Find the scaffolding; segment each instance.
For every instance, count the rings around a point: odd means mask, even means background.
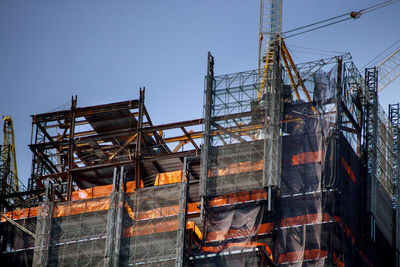
[[[364,77],[346,55],[296,65],[283,67],[276,57],[261,78],[259,69],[214,77],[214,58],[209,53],[205,87],[204,118],[154,126],[144,103],[144,89],[140,90],[139,99],[82,108],[78,107],[76,97],[71,98],[71,109],[32,115],[32,172],[28,191],[17,193],[23,199],[12,204],[11,212],[4,213],[0,223],[1,239],[1,257],[8,265],[59,266],[210,266],[232,265],[245,266],[373,266],[390,266],[398,258],[400,229],[398,177],[399,173],[399,105],[390,105],[388,117],[379,105],[377,95],[377,73],[375,69],[367,69]],[[297,83],[293,81],[292,72],[299,74]],[[296,90],[301,82],[305,88],[302,92]]]

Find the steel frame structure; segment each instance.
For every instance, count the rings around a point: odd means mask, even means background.
[[[40,205],[36,221],[35,244],[25,251],[33,250],[33,266],[78,264],[82,266],[102,265],[109,266],[143,265],[150,266],[185,266],[189,264],[207,264],[227,257],[237,262],[241,255],[265,267],[273,264],[264,247],[260,246],[216,254],[203,253],[202,249],[214,241],[207,240],[213,199],[230,195],[250,194],[255,190],[266,191],[267,198],[247,200],[242,203],[229,203],[214,209],[245,209],[258,204],[265,210],[265,216],[273,226],[269,231],[248,234],[248,240],[267,243],[274,249],[280,234],[319,229],[325,234],[328,253],[314,260],[333,262],[333,246],[346,239],[346,226],[332,215],[327,219],[290,225],[278,220],[277,212],[290,211],[290,204],[281,208],[281,203],[294,203],[310,196],[314,198],[318,212],[324,211],[319,199],[345,193],[323,179],[319,188],[305,188],[301,193],[280,195],[274,189],[281,189],[282,139],[293,134],[290,124],[306,121],[318,124],[318,134],[324,135],[323,151],[331,143],[335,154],[324,163],[336,173],[332,176],[356,175],[340,161],[340,140],[347,141],[359,159],[364,149],[368,172],[368,208],[371,220],[370,239],[375,239],[375,227],[380,230],[388,241],[398,244],[399,217],[397,183],[399,158],[398,126],[399,106],[391,106],[388,119],[377,103],[377,74],[375,70],[368,69],[364,79],[352,62],[346,61],[346,56],[297,65],[297,69],[311,96],[311,101],[294,100],[287,71],[278,66],[268,68],[263,90],[264,96],[257,98],[262,84],[258,70],[214,76],[214,58],[209,54],[205,89],[204,118],[154,126],[144,104],[144,89],[140,90],[139,99],[103,105],[81,108],[77,107],[77,98],[72,98],[71,109],[32,116],[33,130],[31,148],[34,157],[29,193],[20,194],[27,199],[14,206]],[[312,95],[314,73],[334,64],[331,72],[336,74],[333,94],[324,100]],[[105,197],[73,201],[71,192],[113,183],[112,194]],[[156,174],[182,170],[181,182],[154,186]],[[202,229],[203,239],[199,246],[191,243],[191,232],[185,228],[189,219]],[[200,201],[200,213],[188,215],[188,205]],[[85,209],[99,201],[106,203],[107,208],[94,211]],[[58,209],[70,209],[69,213],[56,217],[53,212]],[[134,192],[126,192],[126,183],[135,181]],[[78,214],[72,212],[71,203],[83,208]],[[239,242],[242,237],[233,237],[221,242]],[[294,160],[291,153],[289,158],[285,158],[285,165]],[[388,237],[383,227],[388,227],[392,237]],[[310,152],[300,145],[298,152]],[[279,62],[279,51],[276,55],[274,62]],[[236,172],[237,166],[247,170]],[[291,261],[280,260],[283,266]],[[395,177],[385,184],[393,173]],[[263,168],[252,167],[261,163]],[[311,169],[307,175],[315,175]],[[300,161],[310,160],[304,156]]]
[[[112,179],[112,172],[106,170],[113,166],[130,165],[127,169],[128,177],[139,177],[148,176],[143,161],[151,161],[153,165],[157,165],[156,159],[176,155],[182,162],[184,155],[200,153],[199,140],[202,136],[201,125],[204,121],[200,119],[163,125],[154,126],[144,104],[144,90],[141,90],[139,99],[116,103],[83,108],[76,108],[76,103],[72,104],[71,109],[45,114],[33,115],[32,140],[30,147],[33,153],[32,172],[29,184],[29,191],[45,188],[43,182],[48,177],[54,186],[57,200],[69,200],[72,191],[98,185],[109,184]],[[162,134],[175,131],[174,135],[163,138]],[[159,166],[153,166],[159,172],[163,172]],[[182,131],[182,135],[177,135],[176,130]]]

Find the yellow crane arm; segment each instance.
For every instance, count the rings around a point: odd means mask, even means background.
[[[283,39],[280,39],[281,47],[280,55],[284,64],[286,70],[290,79],[293,89],[297,99],[300,100],[300,96],[298,92],[297,88],[299,84],[308,102],[313,102],[307,90],[299,72],[289,52]],[[268,71],[272,63],[274,56],[274,48],[275,47],[271,46],[268,51],[266,60],[261,77],[261,81],[257,99],[259,100],[261,98],[265,84],[267,79]],[[314,113],[317,113],[316,107],[312,106]],[[291,74],[293,69],[294,74],[295,75]],[[295,84],[295,78],[298,81]]]
[[[5,160],[7,157],[11,157],[10,162],[10,170],[12,170],[14,178],[14,184],[9,186],[12,186],[15,191],[15,192],[19,192],[19,184],[17,168],[17,164],[15,148],[15,140],[13,126],[13,121],[11,117],[6,115],[3,119],[4,124],[3,127],[4,144],[3,157]],[[9,151],[8,153],[7,149],[8,147]]]

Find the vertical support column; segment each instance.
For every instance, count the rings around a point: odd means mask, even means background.
[[[33,153],[32,161],[31,174],[31,175],[28,182],[28,190],[32,190],[36,189],[37,186],[35,182],[36,182],[36,177],[38,177],[39,160],[38,162],[36,153]],[[33,122],[32,123],[31,136],[31,140],[30,144],[33,145],[33,144],[37,144],[38,136],[38,129],[37,125]],[[36,132],[35,133],[35,134],[32,133]]]
[[[333,137],[334,145],[333,149],[334,153],[333,165],[334,167],[334,176],[338,178],[340,166],[340,159],[341,155],[340,146],[340,137],[342,117],[341,114],[341,109],[343,90],[342,84],[343,82],[343,58],[338,56],[337,61],[337,68],[336,95],[335,93],[336,101],[336,113],[335,124],[336,124]],[[328,258],[326,260],[327,266],[333,266],[334,258],[333,244],[334,242],[333,238],[335,229],[333,225],[328,224],[326,230],[327,228],[327,254]]]
[[[143,86],[143,90],[141,87],[140,89],[139,102],[139,111],[137,129],[136,143],[135,160],[135,187],[136,189],[140,187],[140,181],[141,169],[140,171],[141,166],[140,162],[141,156],[141,150],[142,134],[143,120],[144,100],[145,89]]]
[[[376,187],[377,151],[377,139],[378,107],[377,97],[378,79],[378,73],[376,68],[370,68],[365,70],[366,106],[365,135],[367,158],[367,168],[368,172],[367,185],[367,211],[371,213],[370,237],[375,242],[375,219],[374,217],[376,213]]]
[[[122,229],[122,218],[123,212],[124,194],[124,190],[125,176],[124,167],[120,167],[119,174],[117,168],[114,168],[113,179],[113,190],[110,196],[110,203],[108,213],[107,230],[107,234],[105,252],[104,267],[114,267],[119,266],[119,261],[121,241]]]
[[[334,139],[334,160],[333,164],[334,164],[335,175],[339,175],[340,163],[340,145],[339,138],[340,140],[341,122],[341,111],[342,83],[342,59],[340,56],[337,60],[337,73],[336,94],[335,93],[336,100],[336,113],[335,124],[336,124],[333,137]]]
[[[264,89],[265,94],[261,99],[264,103],[264,143],[264,155],[263,178],[263,187],[267,189],[268,195],[268,211],[272,211],[272,201],[271,197],[272,189],[280,186],[281,170],[281,156],[282,150],[281,141],[281,125],[280,125],[283,113],[282,86],[280,59],[281,48],[280,37],[274,40],[273,48],[274,46],[274,57],[271,76],[268,81],[263,84],[267,87]]]
[[[210,161],[209,156],[211,141],[210,134],[211,130],[213,97],[212,93],[214,81],[214,58],[209,51],[208,54],[207,72],[206,79],[205,97],[204,114],[204,122],[203,141],[203,145],[201,151],[201,161],[202,159],[201,167],[202,165],[200,185],[201,187],[200,192],[201,202],[200,219],[202,223],[202,232],[205,233],[205,198],[207,194],[207,181]]]
[[[72,176],[69,172],[73,167],[74,159],[74,141],[75,121],[75,114],[77,102],[77,96],[75,96],[75,99],[72,95],[71,109],[70,118],[69,139],[69,143],[68,141],[69,146],[68,150],[68,173],[67,190],[67,194],[66,198],[68,202],[69,201],[71,200],[72,188]]]
[[[341,107],[342,87],[342,79],[343,61],[342,57],[339,57],[337,60],[337,77],[336,90],[337,88],[336,97],[336,130],[337,132],[340,131],[341,117]]]
[[[43,267],[48,265],[49,251],[50,240],[51,230],[51,222],[52,218],[53,204],[50,197],[52,189],[51,188],[50,180],[48,178],[46,184],[45,198],[44,202],[39,206],[37,219],[35,244],[34,251],[32,267]]]
[[[176,262],[175,267],[182,267],[186,266],[185,247],[186,239],[185,235],[186,229],[186,221],[187,205],[188,183],[187,174],[190,167],[190,161],[187,160],[185,156],[183,166],[182,181],[180,187],[179,207],[178,222],[177,240],[176,257]]]

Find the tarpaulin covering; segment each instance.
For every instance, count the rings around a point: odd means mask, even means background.
[[[178,221],[176,220],[172,220],[168,221],[156,221],[149,224],[139,225],[135,227],[128,227],[123,229],[123,238],[133,237],[143,235],[148,235],[173,231],[177,231],[178,227]],[[186,224],[186,229],[191,229],[196,235],[199,239],[202,239],[202,235],[199,228],[196,226],[194,222],[190,221],[189,220]]]
[[[304,82],[313,101],[296,100],[286,95],[283,100],[283,114],[279,141],[272,132],[266,134],[258,128],[260,124],[268,127],[270,108],[275,108],[274,92],[255,99],[250,87],[258,89],[257,74],[239,73],[217,77],[212,89],[211,114],[208,119],[212,127],[205,132],[205,145],[210,144],[204,159],[207,178],[203,183],[205,198],[205,243],[202,249],[206,255],[204,259],[196,258],[199,266],[214,266],[223,265],[248,266],[259,264],[245,258],[241,261],[231,255],[233,250],[243,256],[246,246],[255,247],[263,242],[272,247],[276,266],[325,266],[329,264],[336,266],[371,266],[377,250],[388,258],[391,250],[386,241],[380,241],[379,245],[363,242],[375,225],[372,217],[365,214],[366,196],[365,174],[369,170],[362,171],[361,157],[363,137],[363,115],[366,110],[363,105],[364,81],[356,69],[348,69],[344,63],[341,67],[336,64],[328,73],[321,69],[311,75]],[[386,225],[382,231],[376,228],[377,239],[390,240],[391,223],[390,212],[390,201],[381,197],[384,187],[377,189],[377,198],[382,199],[376,206],[380,207],[376,226]],[[276,178],[275,166],[280,170],[279,190],[273,191],[265,198],[245,199],[252,190],[263,190],[265,185]],[[272,210],[266,209],[268,200],[272,200]],[[276,160],[281,143],[281,162]],[[343,84],[336,84],[339,76]],[[211,252],[217,255],[212,259]],[[338,69],[343,72],[338,76]]]
[[[112,192],[112,186],[111,184],[109,185],[99,186],[86,189],[85,190],[73,191],[71,195],[71,200],[73,201],[87,199],[101,197],[110,195]],[[133,192],[135,188],[135,181],[130,181],[126,183],[126,192]],[[143,187],[143,181],[141,181],[141,187]]]
[[[272,252],[266,242],[264,242],[262,237],[271,234],[274,227],[266,213],[264,212],[266,203],[267,195],[264,190],[259,190],[255,191],[241,192],[217,197],[210,199],[207,213],[206,238],[206,242],[201,251],[207,253],[217,253],[221,255],[214,260],[220,260],[229,266],[251,266],[263,256],[260,254],[253,258],[243,258],[238,264],[235,257],[230,256],[230,254],[245,249],[251,249],[262,248],[262,251],[266,251],[266,256],[271,262],[273,258]],[[200,264],[195,266],[204,266]]]
[[[207,240],[211,242],[214,241],[218,241],[230,239],[238,237],[239,238],[246,238],[255,235],[258,231],[259,226],[261,223],[263,210],[262,212],[263,205],[257,203],[257,205],[246,205],[246,207],[230,207],[223,210],[211,208],[209,212],[209,218],[207,226]]]
[[[263,160],[259,160],[261,161],[254,162],[248,161],[229,164],[226,168],[220,169],[217,170],[212,172],[211,169],[209,176],[221,176],[235,174],[247,172],[259,171],[263,169]]]
[[[362,246],[358,239],[361,211],[360,203],[361,189],[360,172],[361,164],[360,160],[342,133],[336,132],[336,107],[334,99],[337,90],[334,74],[320,71],[313,76],[315,84],[314,91],[314,99],[318,115],[312,111],[310,104],[293,104],[285,106],[285,115],[287,119],[291,118],[284,127],[289,135],[283,136],[282,151],[282,167],[281,196],[279,200],[279,214],[280,220],[275,252],[278,258],[276,264],[280,266],[325,266],[329,262],[341,267],[344,261],[351,266],[360,266],[369,262],[368,257],[354,248]],[[297,117],[302,120],[293,120]]]
[[[93,212],[103,210],[107,210],[109,204],[107,199],[104,199],[96,201],[77,203],[79,202],[73,203],[75,201],[90,199],[95,198],[99,198],[109,196],[112,192],[112,185],[106,185],[102,186],[99,186],[77,191],[73,191],[71,195],[71,201],[66,204],[63,203],[54,207],[53,217],[67,216],[75,214],[79,214],[87,212]],[[38,214],[38,207],[32,207],[28,208],[16,209],[5,214],[4,215],[11,219],[16,220],[25,218],[36,217]],[[131,181],[126,183],[126,191],[127,193],[135,191],[135,181]],[[5,220],[2,216],[0,221],[4,222]],[[143,187],[143,182],[141,182],[141,186]]]
[[[282,153],[282,168],[281,195],[279,206],[280,221],[276,249],[278,259],[276,263],[283,266],[324,266],[327,255],[323,225],[334,221],[330,214],[324,211],[325,199],[322,194],[323,179],[332,179],[328,170],[330,166],[329,162],[333,159],[333,151],[329,148],[332,127],[328,117],[316,116],[310,107],[294,106],[287,106],[286,111],[287,116],[294,116],[301,113],[301,122],[290,122],[288,129],[292,132],[283,138]],[[304,262],[310,262],[305,265]]]
[[[261,190],[255,190],[242,192],[226,194],[224,195],[215,197],[209,200],[209,204],[214,207],[219,206],[235,204],[243,203],[251,201],[266,200],[267,198],[267,194],[263,189]]]
[[[169,184],[173,183],[177,183],[182,181],[182,175],[183,171],[181,170],[176,171],[157,174],[156,177],[154,184],[154,186]]]
[[[36,217],[38,214],[38,207],[32,207],[28,208],[16,209],[5,214],[3,215],[6,216],[10,219],[15,220],[16,220],[33,217]],[[6,221],[5,218],[1,217],[1,222],[5,222]]]
[[[97,199],[91,199],[90,201],[86,201],[74,202],[65,205],[61,204],[54,206],[53,211],[53,217],[58,217],[74,215],[86,213],[99,211],[108,210],[110,202],[109,198],[99,198]]]

